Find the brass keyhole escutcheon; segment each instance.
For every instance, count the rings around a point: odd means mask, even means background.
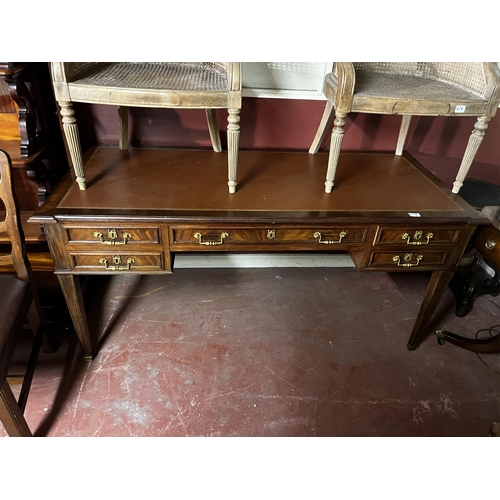
[[[271,229],[267,231],[267,238],[270,239],[274,239],[276,236],[276,231],[273,229]]]

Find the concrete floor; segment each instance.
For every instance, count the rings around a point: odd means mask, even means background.
[[[487,436],[492,422],[500,419],[500,361],[496,355],[478,355],[449,344],[440,347],[432,334],[414,353],[405,348],[428,281],[427,273],[361,273],[352,268],[267,268],[263,269],[177,269],[173,275],[93,277],[86,284],[89,320],[100,351],[92,363],[84,363],[74,333],[66,334],[56,354],[41,353],[26,410],[26,419],[36,436]],[[478,330],[500,324],[500,298],[479,296],[471,312],[464,319],[454,315],[454,294],[448,289],[431,324],[432,331],[438,328],[473,337]]]

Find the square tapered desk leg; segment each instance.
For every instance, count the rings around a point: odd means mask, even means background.
[[[77,334],[83,349],[85,361],[92,361],[92,347],[85,310],[81,286],[78,275],[66,274],[59,274],[58,279],[62,290]]]
[[[406,347],[410,350],[416,350],[428,334],[428,326],[432,316],[444,294],[449,283],[455,271],[456,270],[446,270],[442,271],[434,271],[432,275],[429,283],[411,334]]]

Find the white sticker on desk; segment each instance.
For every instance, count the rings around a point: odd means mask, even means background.
[[[466,110],[466,105],[457,105],[455,108],[455,113],[464,113]]]
[[[407,214],[411,217],[421,217],[420,213],[409,213]]]

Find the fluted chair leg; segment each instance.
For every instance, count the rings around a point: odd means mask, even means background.
[[[488,128],[488,123],[491,117],[484,116],[478,117],[478,118],[468,142],[457,176],[452,189],[452,193],[458,193],[463,184],[464,179],[466,177],[485,134],[486,129]]]
[[[228,116],[227,138],[228,144],[228,178],[229,176],[228,184],[230,193],[235,193],[236,189],[237,168],[240,132],[240,109],[228,109]]]
[[[397,145],[395,154],[401,156],[403,152],[406,138],[411,120],[412,116],[410,115],[403,115],[399,133]]]
[[[76,180],[81,190],[87,189],[86,180],[83,167],[83,162],[80,142],[78,128],[76,122],[75,113],[71,102],[59,102],[61,109],[63,128],[73,166],[76,176]]]
[[[221,152],[222,150],[220,136],[218,128],[218,124],[216,112],[216,109],[206,109],[206,114],[209,132],[214,152]]]
[[[30,437],[32,434],[24,417],[23,412],[19,406],[17,401],[7,381],[5,380],[0,388],[0,419],[8,435],[14,437]]]
[[[129,111],[128,107],[120,106],[118,108],[118,115],[119,121],[118,119],[119,131],[119,149],[124,150],[128,149],[128,111]]]
[[[341,146],[344,134],[344,129],[346,121],[345,118],[348,114],[344,113],[339,113],[337,112],[335,116],[334,127],[332,131],[330,148],[327,173],[325,185],[325,193],[331,193],[334,183],[334,179],[336,171],[341,148]]]
[[[326,135],[328,129],[329,129],[334,116],[333,111],[334,110],[333,105],[330,101],[327,101],[323,115],[314,139],[309,150],[309,154],[313,154],[317,153],[320,147],[323,142]]]

